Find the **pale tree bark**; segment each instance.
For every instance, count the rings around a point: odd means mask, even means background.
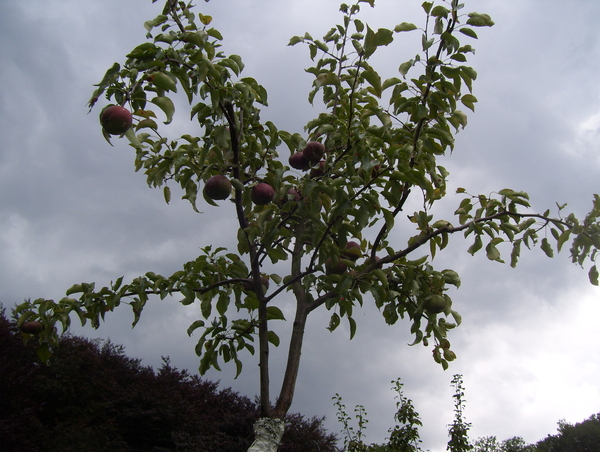
[[[254,425],[255,440],[254,441],[248,450],[248,452],[276,452],[280,444],[284,432],[285,424],[283,420],[275,418],[268,418],[262,417],[257,420]]]

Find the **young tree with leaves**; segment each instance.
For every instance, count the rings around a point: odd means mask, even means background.
[[[342,23],[331,28],[321,40],[306,35],[291,38],[290,45],[306,44],[314,65],[306,70],[315,76],[309,102],[321,95],[323,111],[307,124],[303,134],[282,131],[271,121],[262,122],[259,109],[267,105],[267,91],[255,79],[242,76],[242,57],[223,53],[221,34],[211,26],[211,17],[196,13],[188,2],[167,0],[162,14],[145,23],[148,41],[131,50],[123,65],[115,62],[99,83],[89,104],[92,108],[103,95],[111,103],[100,114],[105,138],[124,133],[136,152],[135,169],[145,173],[149,187],[162,187],[167,204],[177,186],[196,211],[199,196],[211,208],[231,209],[238,221],[235,249],[206,245],[199,256],[168,277],[150,271],[128,282],[121,277],[98,290],[94,283],[74,284],[60,301],[41,299],[23,302],[18,308],[20,326],[41,322],[28,332],[40,333],[39,356],[46,361],[57,342],[57,322],[67,331],[73,313],[97,329],[105,315],[127,304],[133,309],[135,326],[150,298],[180,297],[181,305],[199,307],[199,317],[187,332],[202,331],[195,351],[200,357],[200,373],[229,361],[241,372],[244,351],[259,352],[261,413],[254,450],[276,450],[283,428],[282,420],[292,403],[307,319],[313,312],[331,311],[330,330],[334,330],[344,317],[349,323],[352,337],[356,331],[354,312],[372,298],[388,325],[408,316],[415,343],[433,347],[433,358],[445,368],[455,358],[447,334],[462,321],[446,291],[461,284],[455,270],[434,268],[433,259],[457,233],[472,237],[471,255],[485,247],[487,258],[501,262],[500,243],[512,243],[511,266],[517,263],[521,247],[538,245],[552,257],[551,237],[559,250],[570,240],[572,260],[580,265],[591,259],[590,280],[599,283],[594,259],[600,245],[600,197],[595,195],[592,211],[580,222],[576,217],[530,212],[527,193],[505,189],[491,195],[465,195],[452,219],[435,218],[433,208],[445,199],[448,171],[437,162],[438,157],[454,151],[454,134],[467,125],[467,116],[460,108],[474,109],[473,83],[478,73],[466,64],[478,28],[494,25],[487,14],[463,13],[460,1],[423,2],[424,26],[401,22],[394,29],[372,28],[358,17],[362,6],[374,7],[374,0],[361,0],[341,6]],[[297,309],[291,327],[287,366],[277,398],[272,399],[268,349],[281,343],[270,322],[285,320],[279,302],[294,297]],[[399,63],[399,73],[388,78],[372,67],[373,56],[387,46],[391,52],[398,36],[406,32],[422,34],[422,47],[413,59]],[[165,128],[175,117],[175,93],[182,90],[192,108],[190,131],[178,138],[167,138]],[[398,228],[415,231],[403,244],[393,233]],[[157,122],[156,108],[167,116],[164,125]],[[404,212],[408,205],[421,205],[415,212]]]
[[[453,422],[449,427],[449,435],[450,439],[447,446],[447,450],[454,452],[467,452],[473,449],[468,437],[468,431],[470,430],[471,424],[465,421],[464,416],[464,410],[466,402],[464,395],[464,390],[463,386],[462,375],[457,374],[453,376],[452,384],[455,389],[455,394],[453,395],[455,408],[454,409],[455,416]]]

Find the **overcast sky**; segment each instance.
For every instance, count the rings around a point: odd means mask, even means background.
[[[146,38],[143,22],[158,14],[163,5],[146,0],[27,0],[2,0],[0,8],[0,302],[9,308],[27,298],[61,298],[72,283],[95,281],[100,287],[122,275],[130,278],[151,271],[168,275],[196,256],[198,248],[210,243],[229,243],[227,233],[236,229],[232,210],[201,205],[202,215],[194,213],[187,202],[174,199],[167,207],[160,190],[148,190],[143,174],[133,172],[134,151],[123,138],[110,147],[103,139],[98,122],[99,108],[87,115],[86,102],[107,68]],[[458,270],[464,284],[451,295],[464,323],[450,338],[458,357],[446,373],[432,360],[430,348],[406,346],[411,340],[406,322],[387,328],[380,314],[368,308],[357,315],[358,333],[351,342],[344,327],[333,333],[326,332],[327,314],[310,317],[293,411],[309,415],[327,415],[327,428],[339,432],[331,397],[339,392],[350,411],[359,403],[368,411],[367,441],[382,442],[392,424],[395,405],[390,383],[400,376],[423,421],[423,446],[435,452],[446,450],[447,426],[453,420],[452,374],[462,373],[466,390],[466,420],[472,423],[471,439],[494,434],[501,440],[517,435],[532,443],[555,431],[559,418],[576,423],[600,411],[600,357],[598,353],[600,290],[588,283],[587,272],[570,263],[567,249],[551,261],[538,249],[524,253],[517,269],[488,261],[484,255],[469,256],[468,243],[457,237],[449,252],[436,258],[436,267]],[[469,62],[479,73],[473,92],[480,100],[466,130],[458,134],[454,155],[441,161],[451,172],[449,193],[462,186],[472,193],[487,193],[507,187],[528,192],[538,212],[562,202],[581,217],[589,210],[593,193],[599,193],[600,151],[600,42],[597,24],[600,2],[587,0],[495,0],[466,0],[465,11],[489,12],[496,24],[493,28],[478,30],[477,53]],[[286,47],[290,37],[308,32],[318,38],[338,21],[338,0],[215,0],[209,3],[199,1],[197,11],[214,16],[213,25],[225,35],[224,51],[241,55],[247,66],[245,74],[257,78],[269,91],[270,106],[262,115],[287,131],[302,132],[303,125],[317,113],[306,101],[312,78],[302,70],[311,64],[305,47]],[[199,362],[193,351],[197,337],[187,338],[186,327],[199,316],[195,308],[157,300],[150,302],[137,328],[131,329],[132,314],[125,306],[117,310],[98,331],[78,328],[74,331],[124,344],[128,355],[142,358],[145,365],[160,366],[161,356],[170,356],[174,365],[195,371]],[[362,6],[371,28],[392,28],[403,20],[423,24],[422,0],[377,0],[376,9]],[[252,398],[259,391],[255,358],[250,358],[241,377],[234,381],[232,367],[207,376]],[[386,77],[395,76],[399,63],[419,52],[419,35],[400,34],[399,57],[386,59],[379,68]],[[273,352],[273,393],[277,392],[284,359],[281,350]],[[190,132],[183,111],[173,125],[173,135]],[[451,214],[461,198],[451,193],[440,212]]]

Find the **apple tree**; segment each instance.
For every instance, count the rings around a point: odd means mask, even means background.
[[[161,15],[144,23],[148,38],[107,71],[88,102],[91,109],[103,97],[107,102],[99,117],[106,140],[124,135],[135,151],[135,170],[145,173],[149,187],[162,188],[166,202],[179,190],[194,210],[231,209],[237,219],[237,234],[227,242],[236,244],[229,249],[219,244],[206,244],[200,255],[169,276],[148,272],[128,282],[121,277],[99,289],[94,283],[74,284],[59,301],[40,298],[17,306],[25,339],[31,336],[25,324],[41,322],[39,357],[47,361],[58,338],[57,324],[66,331],[73,315],[97,328],[107,314],[129,305],[136,326],[147,302],[171,296],[198,312],[198,319],[189,326],[188,334],[198,333],[199,373],[233,362],[239,376],[245,353],[259,354],[261,417],[253,450],[276,450],[283,428],[282,420],[292,403],[307,318],[314,312],[330,311],[329,330],[347,321],[352,337],[357,329],[353,315],[365,303],[375,303],[387,324],[393,325],[401,318],[409,318],[415,343],[433,348],[433,359],[445,369],[455,357],[448,335],[462,320],[446,290],[461,283],[456,270],[435,268],[434,257],[446,248],[452,236],[463,235],[473,240],[468,253],[484,252],[488,259],[500,262],[508,246],[510,265],[516,266],[521,249],[539,246],[548,257],[569,242],[572,261],[580,265],[590,261],[589,279],[599,284],[595,260],[600,244],[600,196],[594,195],[592,211],[581,221],[571,214],[529,211],[528,194],[506,188],[490,195],[469,195],[466,191],[452,218],[436,218],[432,208],[445,200],[448,172],[437,159],[454,151],[454,135],[468,124],[464,109],[474,110],[473,84],[478,73],[466,63],[480,29],[494,25],[488,14],[465,13],[459,1],[423,2],[423,26],[399,21],[393,29],[371,27],[360,19],[361,7],[374,7],[374,0],[360,0],[340,6],[341,21],[318,40],[307,34],[290,38],[289,45],[306,45],[312,64],[306,71],[315,77],[308,100],[322,111],[298,133],[281,130],[273,122],[261,120],[261,109],[267,106],[267,91],[257,80],[243,75],[243,58],[224,53],[221,33],[211,26],[212,17],[196,12],[190,2],[167,0]],[[269,349],[281,343],[271,323],[285,321],[280,301],[295,298],[295,316],[291,322],[286,371],[276,398],[270,396]],[[410,61],[397,61],[398,73],[383,75],[376,69],[373,56],[384,47],[393,48],[403,35],[420,33],[420,47]],[[168,126],[176,117],[175,107],[181,95],[189,102],[190,130],[179,137],[167,137]],[[405,242],[394,239],[395,228],[415,231]],[[167,118],[162,124],[157,118],[157,112]]]

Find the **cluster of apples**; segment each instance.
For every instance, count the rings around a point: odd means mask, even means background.
[[[214,175],[207,180],[204,187],[204,192],[207,197],[213,200],[222,200],[226,199],[230,196],[232,187],[231,181],[225,175]],[[260,182],[252,188],[251,195],[252,202],[257,205],[267,205],[272,201],[275,195],[275,189],[269,184],[264,182]]]
[[[314,177],[322,176],[324,173],[326,163],[323,159],[325,152],[325,146],[321,143],[316,141],[312,141],[307,143],[306,147],[301,151],[290,156],[289,163],[291,167],[300,170],[305,171],[314,166],[318,163],[318,167],[312,168],[311,171],[311,176]]]
[[[323,174],[325,163],[322,159],[325,153],[325,147],[322,143],[315,141],[310,141],[302,151],[294,154],[290,157],[289,162],[292,168],[303,170],[307,170],[314,164],[319,163],[319,168],[313,168],[311,175],[316,176]],[[204,194],[209,198],[213,200],[222,200],[226,199],[230,196],[232,188],[231,181],[224,175],[214,175],[207,180],[204,187]],[[260,182],[251,189],[251,199],[254,204],[259,205],[266,205],[272,202],[275,196],[275,190],[271,185],[265,182]],[[294,188],[290,188],[288,192],[297,202],[300,198],[299,193]]]
[[[311,177],[318,177],[324,174],[326,163],[323,159],[326,150],[324,145],[317,141],[309,141],[303,150],[290,156],[289,163],[292,168],[303,171],[311,170]],[[105,132],[111,135],[121,135],[127,132],[132,124],[132,115],[130,111],[120,105],[110,105],[102,110],[100,117],[100,122]],[[212,175],[205,183],[204,194],[212,200],[225,200],[231,195],[232,183],[224,174]],[[331,274],[344,274],[347,270],[347,265],[344,260],[356,261],[361,256],[360,245],[354,241],[349,241],[339,260],[335,262],[329,257],[326,262],[326,273]],[[275,196],[275,190],[271,185],[265,182],[260,182],[251,188],[251,201],[257,205],[266,205],[272,202]],[[296,189],[290,188],[288,192],[296,201],[300,201],[300,195]],[[265,282],[261,281],[268,288],[268,277]],[[245,290],[251,290],[248,285]]]
[[[315,141],[309,141],[302,151],[292,154],[288,161],[292,168],[304,171],[311,169],[311,177],[323,176],[326,163],[323,159],[326,149],[322,143]],[[348,241],[339,259],[335,261],[331,258],[326,259],[325,268],[327,274],[342,274],[348,271],[348,261],[356,261],[362,254],[359,243],[355,241]],[[231,195],[232,185],[231,181],[224,175],[219,174],[210,177],[206,182],[204,188],[204,195],[213,200],[225,200]],[[266,205],[272,202],[275,196],[275,189],[267,183],[261,181],[251,189],[251,201],[257,205]],[[290,188],[287,193],[297,201],[301,200],[300,195],[296,189]],[[244,285],[245,290],[250,290],[250,283]],[[269,286],[263,282],[263,286]]]

